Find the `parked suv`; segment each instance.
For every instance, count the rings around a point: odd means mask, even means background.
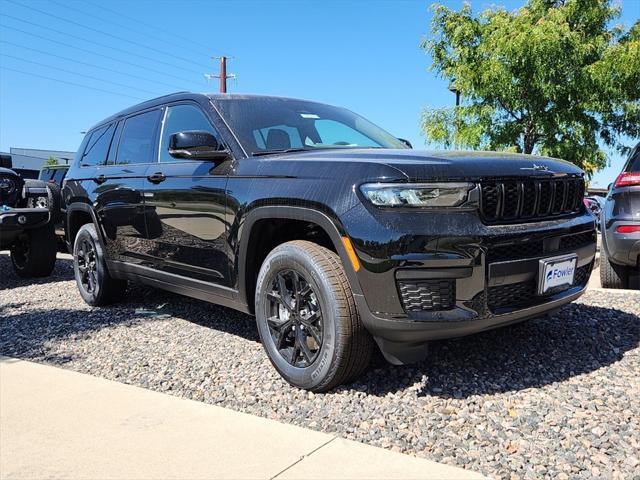
[[[632,151],[622,171],[614,183],[609,189],[601,217],[602,240],[601,283],[604,288],[640,288],[639,282],[640,266],[640,143]]]
[[[581,296],[592,269],[596,245],[593,217],[583,208],[584,172],[568,162],[549,158],[490,152],[418,152],[365,119],[345,109],[308,101],[260,96],[179,93],[143,103],[104,120],[89,131],[66,178],[64,190],[68,243],[74,254],[75,275],[82,297],[91,305],[103,305],[121,298],[127,281],[140,282],[255,314],[261,340],[274,367],[292,385],[320,392],[353,379],[365,369],[376,342],[387,359],[396,365],[422,359],[429,340],[465,335],[543,315]]]

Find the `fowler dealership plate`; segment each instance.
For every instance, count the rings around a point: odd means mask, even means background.
[[[572,285],[574,280],[574,276],[576,268],[577,255],[572,254],[550,258],[539,260],[539,271],[538,294],[543,295],[552,288],[564,285]]]

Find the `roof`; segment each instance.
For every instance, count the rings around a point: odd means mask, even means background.
[[[139,103],[106,118],[92,126],[89,131],[101,125],[112,122],[120,118],[145,109],[151,108],[175,101],[184,100],[209,99],[213,101],[230,100],[263,99],[295,100],[302,101],[308,101],[294,98],[253,94],[245,94],[233,93],[229,94],[201,93],[183,91],[162,96]]]

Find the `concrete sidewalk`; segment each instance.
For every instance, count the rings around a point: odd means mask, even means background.
[[[69,479],[195,479],[199,478],[320,479],[334,478],[349,479],[471,479],[484,477],[472,472],[338,438],[333,436],[194,401],[186,400],[155,392],[53,367],[2,357],[0,361],[0,479],[60,478]]]

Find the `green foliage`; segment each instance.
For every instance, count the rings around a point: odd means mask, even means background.
[[[424,39],[420,46],[430,53],[433,61],[431,69],[454,84],[463,97],[461,106],[445,109],[425,109],[422,118],[423,132],[429,141],[446,147],[519,151],[553,156],[569,160],[581,167],[590,175],[606,165],[607,160],[603,145],[625,153],[624,137],[640,138],[640,20],[627,31],[619,26],[609,27],[621,12],[607,0],[528,0],[525,6],[512,12],[496,7],[474,16],[468,3],[458,12],[435,3],[430,37]]]
[[[59,164],[58,159],[52,156],[49,156],[45,163],[45,166],[55,166]]]

